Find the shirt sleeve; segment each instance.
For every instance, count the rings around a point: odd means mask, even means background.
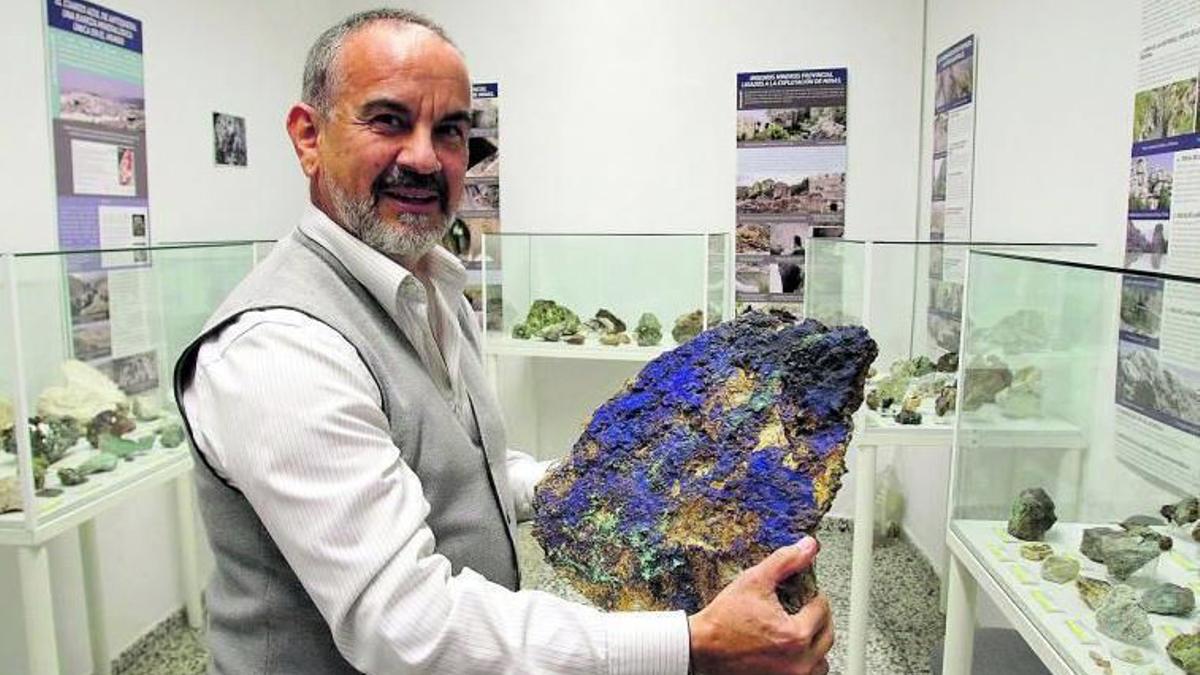
[[[511,592],[467,568],[453,575],[449,561],[435,551],[434,535],[424,520],[430,510],[419,480],[392,443],[378,388],[354,348],[336,331],[295,311],[274,310],[247,314],[202,346],[192,382],[184,393],[184,405],[198,445],[215,469],[245,495],[329,626],[338,650],[357,670],[382,675],[419,672],[488,673],[553,673],[603,675],[686,673],[688,662],[687,622],[684,613],[605,613],[537,591]],[[533,477],[533,460],[526,455],[515,463]],[[518,481],[524,494],[530,494],[536,479]]]
[[[534,499],[534,490],[538,482],[542,479],[554,460],[539,461],[526,453],[508,448],[507,455],[507,467],[509,475],[509,482],[518,521],[524,521],[531,520],[535,515],[533,507]]]

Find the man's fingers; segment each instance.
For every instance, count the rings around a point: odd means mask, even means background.
[[[753,568],[762,575],[762,579],[773,587],[794,574],[811,566],[818,549],[817,541],[810,536],[806,536],[795,544],[779,548]]]
[[[795,630],[811,637],[814,641],[821,632],[827,628],[832,629],[831,613],[827,600],[823,594],[818,594],[801,608],[798,613],[789,617]]]

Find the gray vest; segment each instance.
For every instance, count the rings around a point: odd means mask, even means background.
[[[199,345],[248,310],[286,308],[300,311],[338,331],[354,347],[379,386],[392,437],[399,454],[420,479],[431,510],[426,520],[436,537],[436,551],[449,559],[455,573],[467,566],[492,581],[515,590],[519,582],[514,537],[515,518],[506,469],[506,445],[500,412],[476,359],[464,359],[463,372],[484,446],[476,446],[430,377],[419,356],[384,309],[335,257],[298,230],[278,243],[270,255],[232,292],[181,356],[175,368],[175,395],[182,411],[182,391],[191,380]],[[217,564],[206,591],[210,672],[223,674],[284,673],[292,675],[358,672],[337,651],[329,628],[246,498],[212,471],[203,455],[197,452],[185,414],[185,423],[196,460],[194,476],[202,516]],[[473,342],[475,333],[465,324],[462,330]]]

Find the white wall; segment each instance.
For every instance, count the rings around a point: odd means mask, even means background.
[[[1124,0],[1063,0],[1059,2],[964,0],[928,0],[925,127],[931,126],[933,86],[931,80],[936,54],[972,32],[976,36],[977,92],[973,224],[973,238],[987,241],[1090,241],[1101,245],[1104,259],[1117,264],[1123,247],[1126,185],[1141,4]],[[951,452],[944,450],[913,449],[896,451],[895,462],[909,500],[905,526],[910,536],[935,564],[944,557],[944,531]],[[927,129],[921,151],[921,219],[928,219],[931,144]]]
[[[145,81],[152,236],[155,242],[276,237],[293,225],[305,198],[304,182],[282,128],[286,108],[298,95],[304,53],[315,35],[344,11],[332,0],[305,3],[298,0],[173,2],[149,0],[106,0],[101,4],[143,20],[145,35]],[[6,2],[6,20],[0,23],[0,62],[4,63],[5,93],[12,98],[0,142],[0,251],[49,250],[57,247],[45,75],[43,0]],[[99,519],[110,647],[114,655],[181,605],[173,495],[164,488],[138,496]],[[72,532],[50,544],[60,662],[64,673],[90,672],[77,540]],[[211,115],[216,110],[246,117],[250,165],[243,170],[213,166]],[[24,672],[24,630],[17,610],[0,614],[0,673]],[[10,550],[0,550],[0,606],[19,607],[15,557]],[[206,575],[211,565],[206,548],[201,572]]]

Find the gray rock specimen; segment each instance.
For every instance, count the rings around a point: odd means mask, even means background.
[[[1033,542],[1021,545],[1019,551],[1021,556],[1026,559],[1031,561],[1038,562],[1046,559],[1054,554],[1053,548],[1050,545],[1043,542]]]
[[[957,387],[951,386],[946,388],[939,392],[935,401],[935,412],[940,416],[944,416],[955,411],[957,392]]]
[[[1188,675],[1200,675],[1200,634],[1181,634],[1173,638],[1168,642],[1166,650],[1172,662],[1180,668]]]
[[[1076,586],[1084,603],[1092,610],[1096,610],[1101,604],[1112,588],[1112,584],[1104,580],[1083,576],[1076,578]]]
[[[974,359],[966,366],[963,385],[964,391],[962,406],[964,411],[972,411],[976,410],[986,403],[995,402],[998,393],[1012,384],[1013,377],[1011,371],[1000,359],[994,356]]]
[[[1121,527],[1127,530],[1139,526],[1144,527],[1157,526],[1161,526],[1166,524],[1163,519],[1154,516],[1138,514],[1129,517],[1120,523]]]
[[[1054,503],[1044,490],[1040,487],[1023,490],[1014,502],[1010,512],[1010,517],[1007,528],[1008,534],[1025,541],[1040,541],[1043,537],[1045,532],[1051,528],[1056,521]]]
[[[636,328],[637,344],[642,347],[655,346],[661,342],[662,336],[662,327],[657,317],[652,313],[644,313],[640,318]]]
[[[82,435],[81,427],[74,419],[66,417],[57,418],[36,416],[29,418],[28,430],[30,435],[31,450],[34,455],[44,457],[49,464],[59,461],[77,442]],[[12,452],[16,451],[14,437],[12,447]]]
[[[682,315],[676,319],[672,334],[673,339],[679,344],[683,344],[697,335],[704,329],[703,324],[703,314],[699,309],[695,311]]]
[[[1181,526],[1195,521],[1200,520],[1200,500],[1195,497],[1188,497],[1174,504],[1164,505],[1160,511],[1162,516],[1175,524]]]
[[[585,344],[585,335],[582,333],[577,333],[565,337],[563,341],[568,344],[577,346]]]
[[[1143,592],[1139,602],[1140,606],[1149,613],[1177,616],[1184,616],[1191,613],[1195,606],[1195,596],[1193,590],[1169,583],[1162,583]]]
[[[619,318],[609,310],[602,308],[597,311],[594,321],[599,325],[599,331],[606,333],[621,333],[627,331],[627,326],[624,321]]]
[[[938,359],[935,365],[935,369],[939,372],[948,373],[952,373],[956,372],[958,368],[959,358],[957,352],[947,352]]]
[[[1124,534],[1121,530],[1105,527],[1094,527],[1083,530],[1080,551],[1084,556],[1097,563],[1103,563],[1104,559],[1102,551],[1102,543],[1105,538]]]
[[[185,433],[183,428],[180,424],[172,422],[160,427],[157,433],[159,442],[162,447],[170,449],[177,447],[183,443],[185,439]]]
[[[1073,580],[1078,576],[1080,569],[1080,563],[1072,557],[1053,555],[1043,561],[1041,569],[1041,577],[1045,580],[1058,584],[1063,584]]]
[[[1119,584],[1112,588],[1096,610],[1097,627],[1100,633],[1115,640],[1130,643],[1137,643],[1149,637],[1153,631],[1147,613],[1138,603],[1136,591],[1128,586]]]
[[[1119,581],[1125,581],[1135,572],[1159,556],[1162,551],[1160,541],[1155,538],[1128,533],[1104,537],[1101,542],[1101,556],[1110,576]]]
[[[610,346],[618,346],[630,343],[631,340],[627,333],[622,332],[618,333],[605,333],[600,336],[599,340],[603,345]]]

